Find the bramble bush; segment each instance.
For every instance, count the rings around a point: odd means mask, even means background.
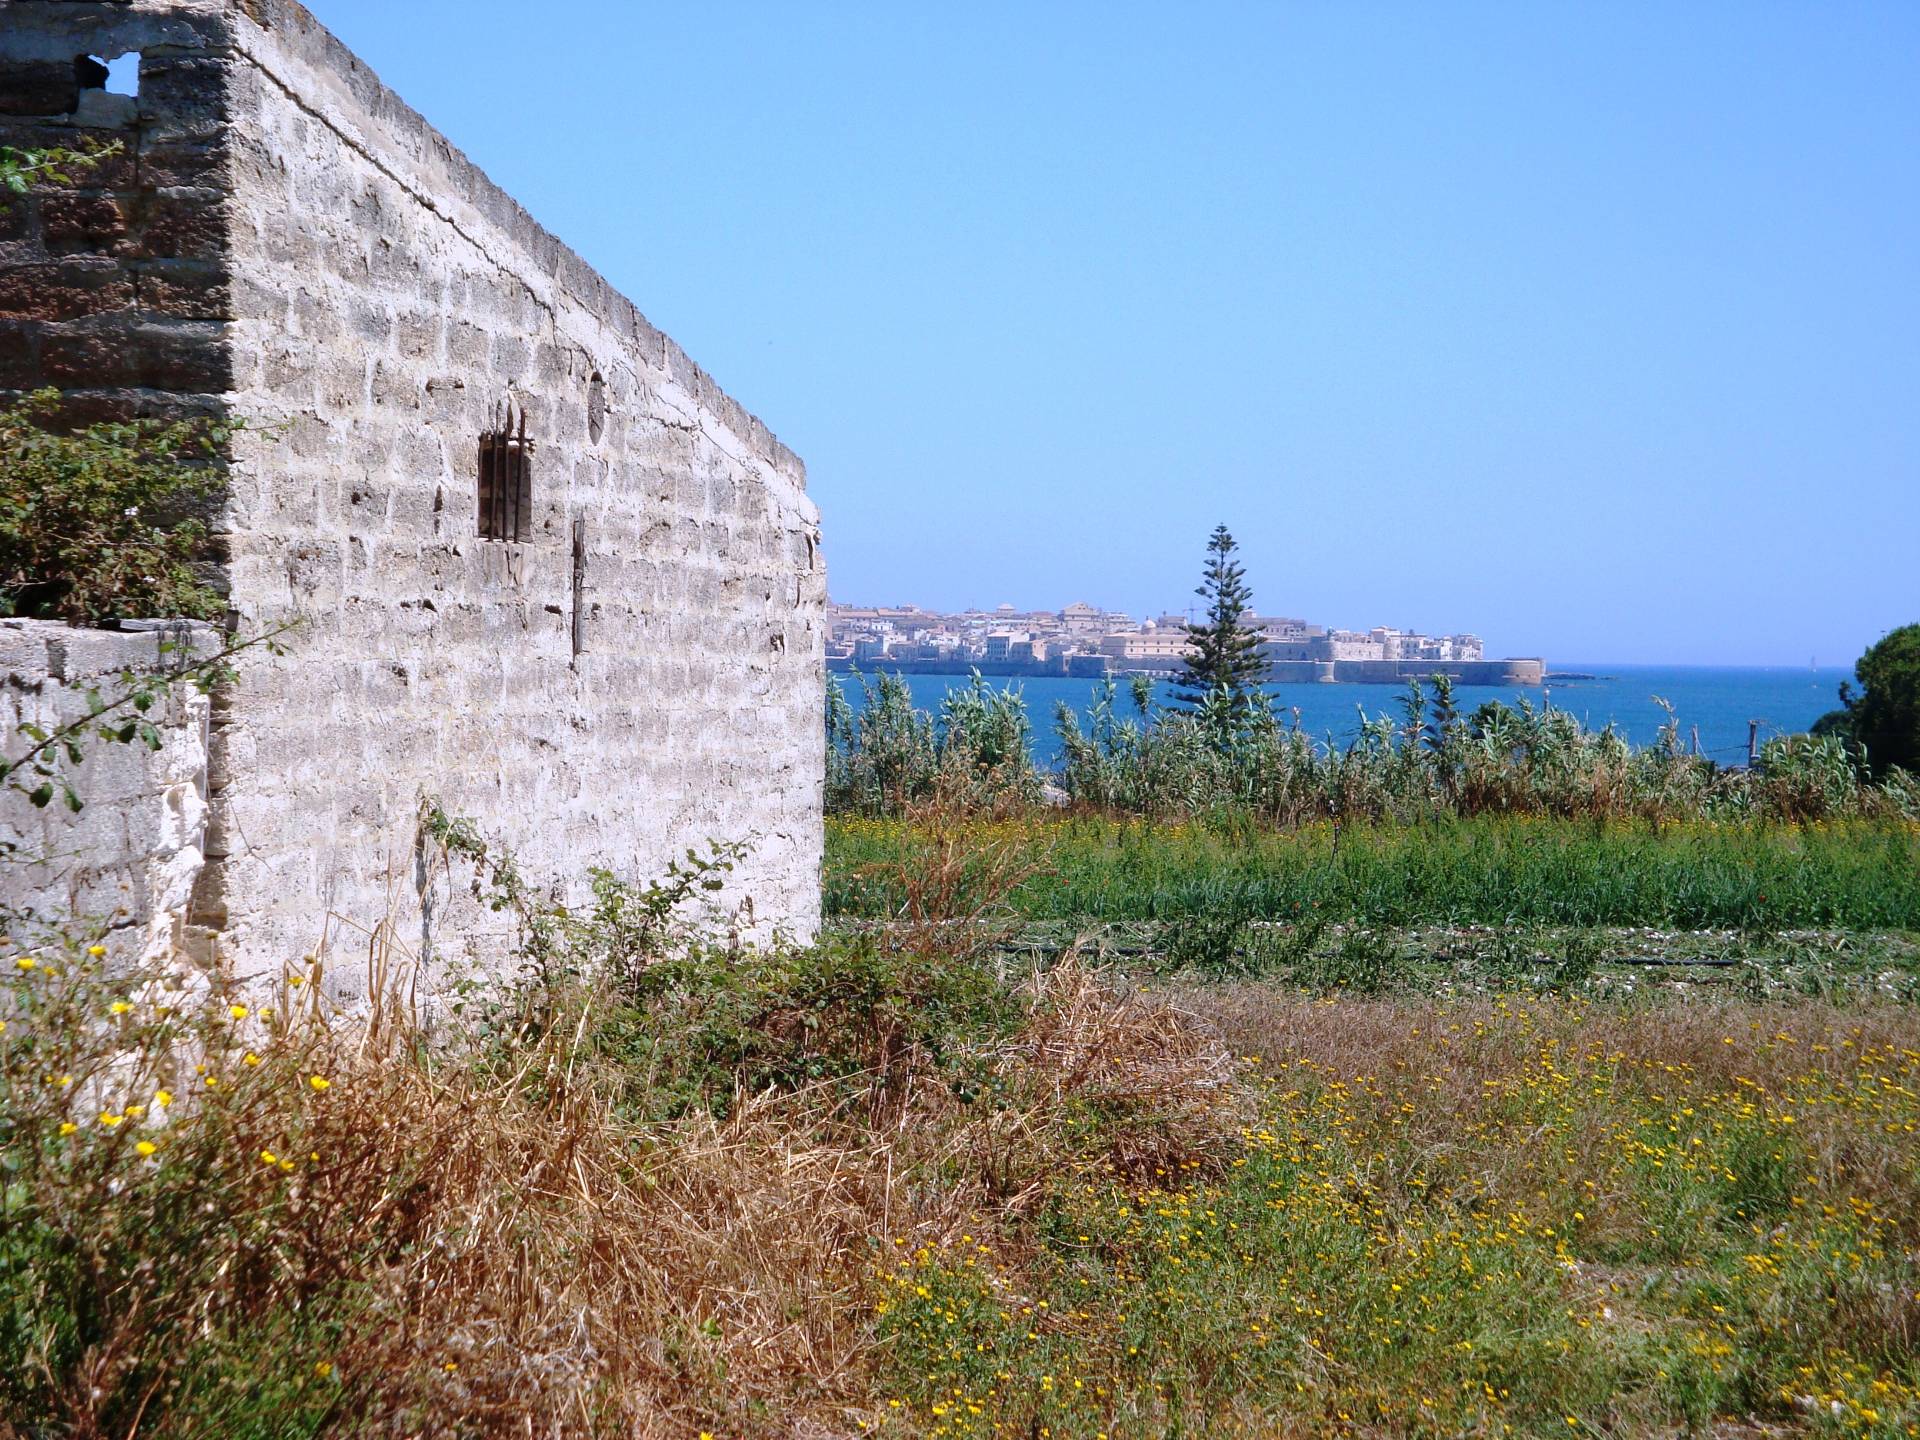
[[[224,599],[209,581],[212,545],[207,516],[219,497],[220,472],[214,463],[238,422],[197,419],[166,421],[148,418],[97,422],[70,433],[58,428],[59,392],[41,389],[0,410],[0,470],[8,482],[0,490],[0,614],[94,624],[117,618],[150,617],[211,619],[223,612]]]

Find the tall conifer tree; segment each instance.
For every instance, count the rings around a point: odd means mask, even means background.
[[[1252,595],[1241,565],[1233,557],[1238,546],[1224,524],[1217,526],[1210,539],[1203,580],[1195,593],[1207,601],[1205,621],[1187,626],[1190,647],[1183,672],[1175,683],[1183,703],[1197,708],[1215,691],[1224,690],[1231,701],[1243,703],[1268,676],[1271,667],[1259,651],[1259,637],[1249,624]]]

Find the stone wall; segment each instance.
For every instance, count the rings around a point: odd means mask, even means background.
[[[215,712],[212,735],[213,818],[192,920],[209,947],[241,979],[276,970],[330,936],[353,948],[374,924],[445,960],[496,961],[498,920],[431,864],[417,842],[421,804],[436,800],[515,851],[526,872],[577,896],[589,865],[643,878],[705,838],[751,841],[754,850],[722,897],[748,932],[810,934],[818,920],[825,568],[801,462],[590,268],[540,227],[301,9],[280,0],[111,4],[15,0],[0,56],[143,53],[138,102],[85,101],[133,139],[134,165],[95,190],[37,200],[0,272],[52,261],[50,217],[70,201],[97,217],[57,260],[74,275],[75,313],[14,315],[6,386],[54,381],[103,402],[226,407],[253,426],[234,446],[223,527],[232,610],[244,632],[297,620],[285,658],[250,660]],[[478,437],[509,402],[525,415],[533,451],[531,535],[521,544],[476,538]],[[69,333],[108,333],[135,359],[54,365]],[[199,280],[197,305],[153,275]],[[77,313],[107,292],[114,308]]]
[[[8,906],[29,919],[55,923],[74,914],[92,917],[104,926],[114,961],[168,952],[180,946],[191,892],[202,866],[206,814],[209,701],[184,682],[145,714],[159,743],[108,741],[83,728],[77,735],[82,759],[64,769],[83,805],[76,813],[59,797],[38,808],[18,786],[0,788],[0,873]],[[81,629],[52,622],[0,619],[0,719],[13,757],[24,751],[20,727],[33,724],[49,735],[89,716],[93,695],[109,705],[127,693],[119,678],[127,669],[150,674],[217,651],[219,642],[207,627],[179,625],[126,632]],[[133,713],[122,708],[109,717],[117,723]]]
[[[224,28],[218,7],[143,7],[14,0],[0,22],[0,143],[25,149],[118,145],[118,152],[92,168],[74,171],[75,184],[0,197],[0,390],[55,386],[69,393],[76,419],[128,413],[169,414],[217,409],[231,376],[223,323],[228,315],[229,273],[225,263],[224,93],[207,85],[203,55]],[[109,94],[90,55],[110,59],[130,51],[141,52],[139,97]]]

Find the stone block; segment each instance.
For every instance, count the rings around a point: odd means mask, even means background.
[[[98,388],[128,386],[179,392],[212,393],[228,390],[231,360],[217,325],[211,322],[162,322],[103,325],[93,321],[44,327],[40,337],[40,371],[48,384]]]
[[[132,253],[145,259],[220,260],[227,251],[227,229],[230,219],[227,202],[218,191],[196,188],[159,191],[145,197],[138,238],[132,244]]]
[[[134,278],[122,267],[107,259],[64,259],[0,269],[0,316],[47,321],[69,320],[129,307],[135,300]]]
[[[117,248],[130,232],[126,201],[117,196],[106,193],[55,192],[42,196],[40,206],[42,235],[50,250],[81,248],[103,252]]]
[[[233,148],[223,131],[204,136],[144,137],[139,150],[139,164],[142,183],[157,188],[221,189],[229,182],[228,168],[234,163]]]
[[[156,119],[172,117],[211,118],[224,116],[233,62],[224,56],[155,53],[143,56],[140,71],[139,106],[142,116]]]
[[[128,269],[137,280],[139,302],[143,309],[179,319],[222,320],[231,317],[234,307],[230,272],[223,263],[195,260],[150,260]]]
[[[0,390],[26,390],[35,388],[44,383],[39,356],[40,323],[13,318],[0,318]]]

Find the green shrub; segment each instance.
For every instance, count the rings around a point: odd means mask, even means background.
[[[0,613],[90,624],[121,617],[213,618],[222,612],[224,600],[208,580],[212,554],[207,516],[219,497],[220,472],[213,465],[234,424],[207,420],[98,422],[70,434],[55,428],[59,393],[43,389],[0,410],[0,528]]]
[[[1897,768],[1869,777],[1858,746],[1839,736],[1783,736],[1770,741],[1751,770],[1730,770],[1685,750],[1672,706],[1656,742],[1636,749],[1610,726],[1592,732],[1564,710],[1492,701],[1463,716],[1448,677],[1436,674],[1427,684],[1411,682],[1401,700],[1402,718],[1362,713],[1351,743],[1318,742],[1274,711],[1265,693],[1210,695],[1195,709],[1161,709],[1146,677],[1133,677],[1130,712],[1123,714],[1112,679],[1097,687],[1085,721],[1063,702],[1054,716],[1062,754],[1057,780],[1081,808],[1171,821],[1241,815],[1264,828],[1294,828],[1324,822],[1420,822],[1486,815],[1544,815],[1612,823],[1873,818],[1920,820],[1920,780]],[[938,719],[915,709],[903,680],[887,676],[867,685],[865,708],[856,719],[836,685],[829,697],[827,802],[830,812],[893,816],[942,785],[953,798],[1005,812],[1034,800],[1040,782],[1025,751],[1025,716],[1016,691],[988,691],[979,677],[947,697]]]
[[[826,720],[827,759],[825,793],[828,810],[867,815],[899,815],[915,804],[936,800],[976,808],[1031,806],[1039,798],[1040,782],[1031,757],[1031,731],[1023,698],[1016,688],[994,690],[975,672],[968,686],[949,691],[936,718],[915,708],[905,682],[898,674],[884,673],[872,678],[856,676],[864,702],[856,717],[836,677],[829,677]]]

